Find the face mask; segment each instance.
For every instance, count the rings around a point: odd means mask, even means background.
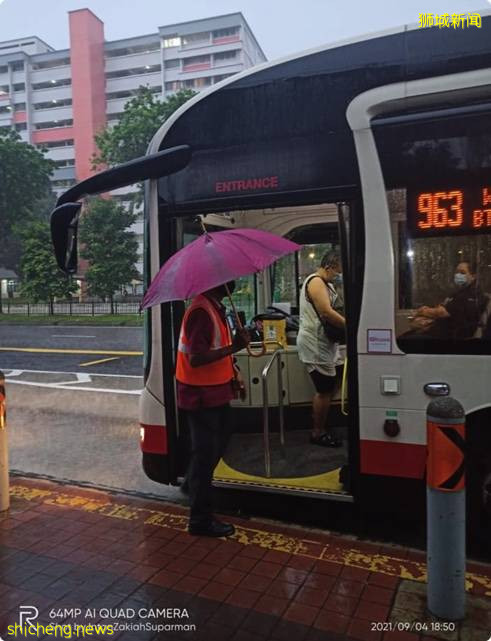
[[[459,273],[455,273],[454,276],[454,282],[456,286],[461,287],[466,285],[467,283],[467,277],[465,274]]]
[[[343,283],[343,277],[342,273],[337,273],[333,279],[333,283],[338,286],[341,286]]]

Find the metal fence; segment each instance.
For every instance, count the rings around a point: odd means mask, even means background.
[[[124,302],[113,302],[113,312],[111,312],[111,304],[103,302],[89,302],[85,303],[75,302],[64,302],[62,303],[54,303],[52,311],[53,315],[77,315],[88,316],[107,315],[113,313],[117,315],[126,314],[140,314],[139,303],[135,302],[128,303]],[[48,315],[51,313],[49,303],[29,303],[19,304],[8,301],[3,301],[2,308],[2,312],[8,314],[35,315]]]

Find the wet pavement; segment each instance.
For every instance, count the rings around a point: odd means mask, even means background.
[[[111,635],[101,632],[91,638],[144,639],[179,639],[251,641],[278,640],[313,641],[341,639],[418,641],[428,639],[488,641],[491,631],[491,565],[467,563],[467,613],[464,622],[438,621],[426,613],[426,571],[424,554],[407,548],[360,541],[355,538],[252,519],[231,518],[237,529],[232,539],[208,539],[187,534],[187,510],[174,504],[147,500],[17,476],[11,478],[11,509],[0,515],[0,637],[11,638],[8,627],[20,621],[20,606],[30,608],[31,624],[39,626],[41,639],[48,625],[113,625],[117,632]]]

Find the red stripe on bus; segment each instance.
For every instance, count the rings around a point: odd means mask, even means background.
[[[156,425],[140,423],[140,426],[143,430],[143,436],[141,439],[140,444],[142,452],[149,453],[167,455],[168,453],[168,449],[167,428],[163,425]]]
[[[366,474],[389,476],[420,479],[424,478],[426,459],[426,445],[401,443],[386,441],[360,440],[360,465],[361,473]]]

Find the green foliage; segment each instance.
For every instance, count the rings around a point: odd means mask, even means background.
[[[122,286],[130,283],[131,279],[139,279],[139,274],[135,267],[138,256],[138,244],[134,234],[127,229],[137,220],[135,214],[129,211],[114,201],[102,199],[94,199],[81,218],[80,231],[80,240],[83,247],[81,251],[81,257],[89,261],[89,266],[86,272],[86,278],[89,294],[112,300],[113,294]]]
[[[140,87],[136,96],[125,104],[124,111],[119,121],[115,126],[106,128],[95,136],[100,155],[93,158],[93,164],[95,168],[104,165],[113,166],[145,155],[148,146],[153,136],[166,119],[196,93],[190,90],[179,91],[162,102],[148,87]]]
[[[52,172],[54,164],[51,160],[45,158],[42,152],[31,145],[22,141],[18,133],[9,128],[0,128],[0,226],[2,242],[0,244],[0,266],[16,270],[18,269],[21,249],[20,232],[32,220],[43,218],[51,191],[49,177]]]
[[[20,265],[21,275],[21,293],[31,302],[53,302],[54,298],[66,298],[76,291],[77,285],[72,279],[64,274],[58,267],[54,255],[51,242],[50,229],[48,222],[42,221],[33,221],[22,230],[21,237],[21,242],[23,253]]]

